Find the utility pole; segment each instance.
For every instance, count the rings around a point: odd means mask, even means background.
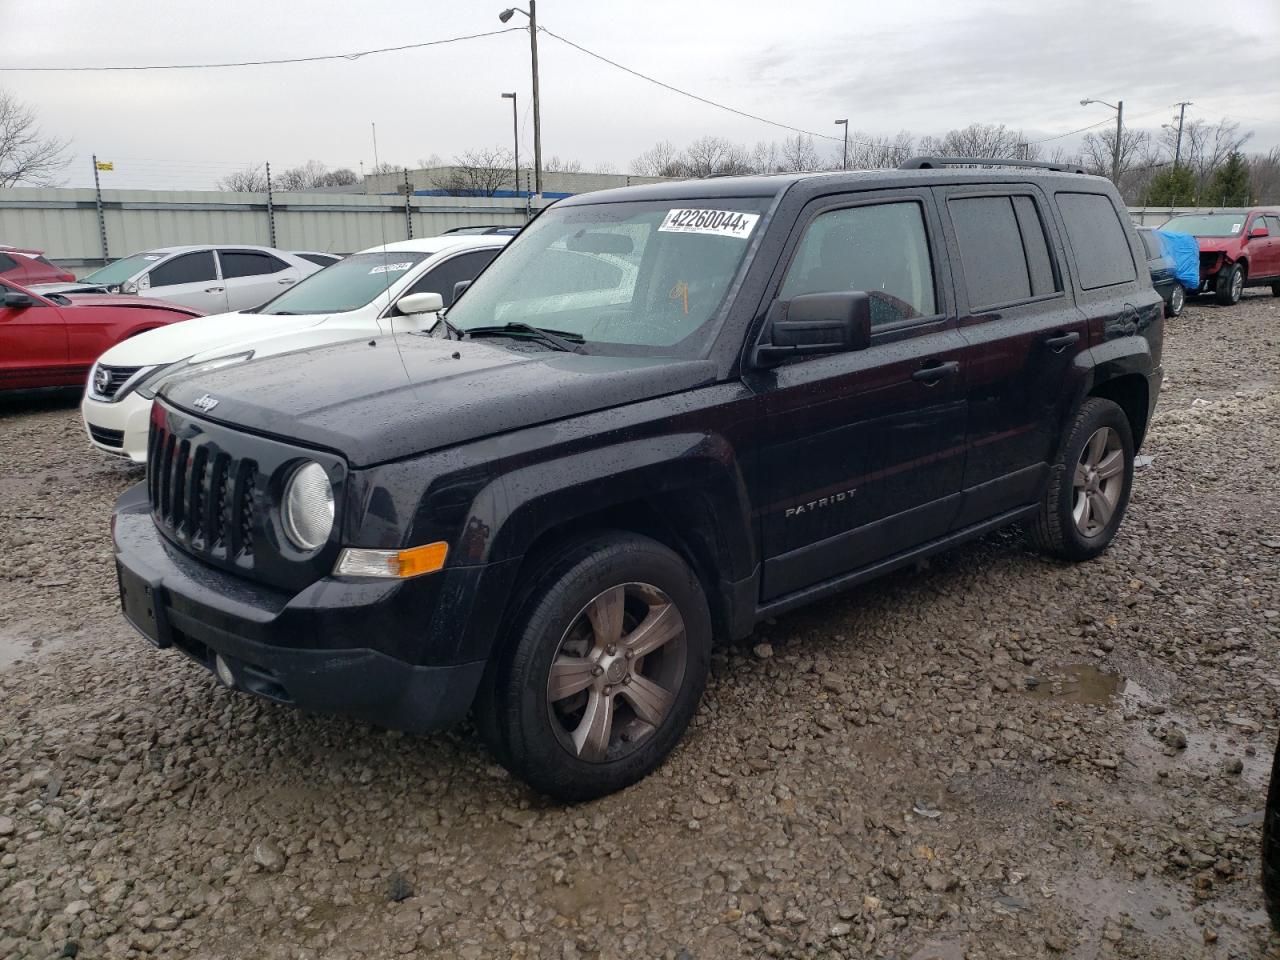
[[[272,186],[269,161],[265,163],[266,179],[266,188],[267,208],[269,232],[269,247],[276,248],[276,229],[275,225]]]
[[[848,170],[848,118],[835,121],[835,125],[843,125],[843,141],[842,164],[842,170]]]
[[[1123,125],[1123,100],[1118,100],[1117,115],[1116,136],[1113,154],[1112,177],[1113,183],[1119,188],[1122,137]]]
[[[542,178],[540,124],[540,103],[537,37],[536,0],[529,0],[529,9],[526,11],[518,7],[507,8],[499,13],[499,20],[504,23],[508,22],[517,11],[528,18],[531,45],[533,110],[534,120],[534,192],[540,198],[542,194]]]
[[[514,163],[514,178],[516,198],[520,197],[519,137],[518,116],[517,104],[518,100],[516,92],[502,92],[501,99],[510,99],[512,103],[513,133]]]
[[[95,154],[92,155],[95,189],[95,200],[100,233],[100,239],[104,266],[109,262],[108,244],[103,204],[100,185],[98,160]]]
[[[407,166],[403,168],[405,203],[405,212],[407,239],[413,239],[413,233],[411,199],[412,191],[410,184]]]
[[[1179,110],[1177,135],[1175,148],[1174,169],[1178,167],[1180,160],[1180,150],[1183,128],[1186,107],[1193,104],[1189,101],[1178,102]]]

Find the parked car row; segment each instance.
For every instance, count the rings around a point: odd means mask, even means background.
[[[1186,214],[1173,217],[1159,227],[1160,232],[1187,235],[1195,238],[1199,248],[1199,275],[1195,284],[1188,286],[1184,283],[1184,293],[1213,295],[1217,303],[1228,306],[1238,303],[1246,287],[1269,286],[1274,296],[1280,296],[1280,209],[1256,208],[1241,212]]]

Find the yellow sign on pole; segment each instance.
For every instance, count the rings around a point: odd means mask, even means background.
[[[96,169],[100,171],[114,171],[114,163],[110,161],[96,161]]]

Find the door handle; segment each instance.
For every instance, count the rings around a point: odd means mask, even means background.
[[[286,285],[291,284],[296,281],[292,279],[285,278],[287,279],[281,279],[276,282],[281,285]]]
[[[1080,338],[1079,332],[1072,332],[1058,334],[1048,338],[1044,341],[1045,345],[1051,349],[1055,353],[1060,352],[1067,347],[1078,342]]]
[[[957,375],[960,366],[958,361],[947,361],[924,367],[912,373],[912,380],[922,382],[929,386],[934,385],[942,380]]]
[[[224,291],[224,287],[212,287],[210,288],[205,288],[204,292],[209,293],[219,293]]]

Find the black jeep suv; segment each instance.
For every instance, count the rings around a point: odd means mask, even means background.
[[[159,647],[175,646],[234,688],[307,709],[347,712],[393,728],[422,729],[454,723],[469,711],[500,762],[547,795],[576,800],[615,791],[654,770],[683,734],[704,688],[713,637],[744,638],[756,622],[1018,520],[1047,553],[1075,561],[1095,557],[1113,540],[1129,500],[1133,463],[1161,387],[1162,302],[1152,288],[1141,243],[1108,181],[1034,164],[953,170],[923,157],[896,171],[711,179],[619,189],[562,200],[528,225],[427,334],[394,335],[275,357],[169,382],[153,407],[147,480],[121,497],[112,525],[124,612]]]

